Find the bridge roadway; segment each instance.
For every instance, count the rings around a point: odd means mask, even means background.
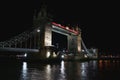
[[[0,48],[0,51],[7,52],[19,52],[30,53],[34,53],[39,52],[39,49],[34,49],[22,48],[15,48],[3,47],[5,48]]]

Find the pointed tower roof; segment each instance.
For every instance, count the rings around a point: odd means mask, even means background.
[[[47,7],[44,3],[41,7],[40,11],[37,16],[38,17],[47,17]]]
[[[33,18],[33,23],[35,27],[37,27],[41,24],[45,23],[52,20],[52,18],[51,20],[48,16],[47,10],[47,6],[44,4],[42,4],[40,9],[39,12],[35,11]]]

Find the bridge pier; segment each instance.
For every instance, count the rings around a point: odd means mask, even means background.
[[[49,46],[50,47],[45,47],[45,48],[41,50],[40,55],[41,59],[45,59],[56,58],[58,56],[54,56],[55,54],[54,49],[53,51],[53,47]]]
[[[60,57],[56,55],[54,51],[53,52],[53,47],[49,46],[42,48],[39,52],[32,54],[34,53],[29,53],[27,57],[27,60],[30,61],[35,61],[33,62],[38,61],[39,62],[40,61],[44,62],[42,61],[46,62],[55,61],[53,62],[60,61],[61,61]]]

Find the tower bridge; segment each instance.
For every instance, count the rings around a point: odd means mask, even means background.
[[[37,16],[36,15],[34,16],[33,25],[32,29],[26,31],[16,36],[15,36],[8,40],[0,42],[0,52],[14,52],[18,53],[16,52],[27,53],[29,55],[29,53],[33,53],[29,56],[31,59],[45,59],[50,57],[54,55],[55,51],[55,49],[59,47],[52,43],[55,43],[53,39],[53,37],[56,37],[53,34],[53,32],[57,34],[59,34],[63,35],[67,37],[66,40],[67,40],[65,45],[66,47],[67,53],[71,53],[75,55],[82,54],[81,51],[82,53],[82,47],[81,49],[82,44],[81,31],[79,27],[74,28],[76,29],[71,29],[67,26],[64,26],[60,24],[53,22],[49,17],[48,19],[47,14],[44,7],[42,7],[40,12],[39,12]],[[61,44],[63,43],[58,43]],[[61,40],[63,40],[62,38]],[[58,50],[57,52],[59,52]]]

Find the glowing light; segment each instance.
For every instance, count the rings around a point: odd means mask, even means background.
[[[56,52],[53,52],[53,57],[57,57],[58,56],[54,53]]]
[[[69,28],[70,27],[66,27],[67,31]]]
[[[37,28],[37,32],[40,32],[39,28],[38,30]]]
[[[64,61],[62,61],[61,64],[61,68],[60,69],[62,74],[65,74],[65,68]]]
[[[24,57],[27,57],[27,53],[26,54],[25,52]]]
[[[45,77],[46,75],[46,80],[50,80],[51,78],[51,67],[52,66],[48,65],[46,67],[46,73]]]
[[[81,47],[78,45],[78,51],[80,52],[81,51]]]
[[[52,28],[55,28],[54,24],[53,26],[52,24]]]
[[[50,67],[52,66],[48,65],[47,64],[46,69],[47,73],[50,73],[51,69]]]
[[[23,61],[22,72],[21,78],[25,80],[27,80],[27,74],[28,76],[27,68],[27,64],[28,63],[24,62]]]
[[[84,52],[83,48],[82,51],[83,52]]]
[[[47,58],[51,57],[50,56],[50,51],[48,51],[46,55]]]
[[[25,62],[23,62],[23,67],[22,67],[24,72],[26,72],[27,68],[27,63]]]
[[[86,58],[89,56],[85,55],[83,56]]]
[[[61,58],[64,58],[64,55],[61,55]]]

